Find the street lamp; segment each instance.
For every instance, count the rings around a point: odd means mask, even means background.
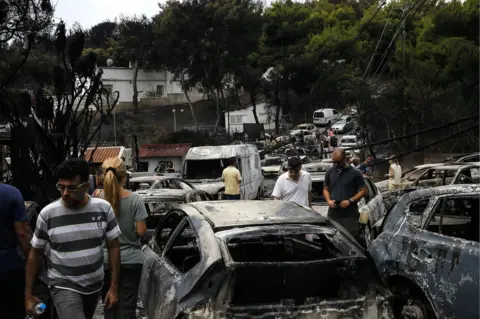
[[[176,132],[176,113],[175,106],[172,105],[172,109],[174,120],[174,132]],[[180,112],[183,112],[183,109],[180,109]]]

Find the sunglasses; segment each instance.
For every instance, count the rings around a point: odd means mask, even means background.
[[[58,183],[56,185],[57,190],[61,192],[63,192],[66,190],[68,190],[70,192],[75,192],[77,191],[88,184],[87,182],[79,185],[67,185],[69,186],[62,185]]]
[[[289,168],[288,171],[293,172],[299,172],[300,169],[295,169]]]

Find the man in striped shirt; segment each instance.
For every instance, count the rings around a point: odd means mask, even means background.
[[[91,198],[87,193],[89,186],[89,168],[87,162],[77,159],[70,159],[61,164],[58,169],[58,180],[57,187],[61,194],[61,199],[50,204],[41,211],[38,218],[27,263],[25,295],[25,306],[28,313],[33,314],[35,305],[41,301],[31,293],[36,276],[39,260],[46,252],[50,293],[60,319],[89,319],[93,317],[104,278],[103,255],[103,243],[105,239],[108,247],[108,258],[111,275],[111,285],[105,299],[105,307],[110,308],[118,302],[118,295],[117,291],[120,260],[120,254],[118,237],[121,233],[112,208],[107,201],[97,198]]]

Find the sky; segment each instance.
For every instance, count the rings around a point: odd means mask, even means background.
[[[80,0],[51,0],[51,4],[55,6],[55,20],[61,19],[66,23],[67,27],[71,27],[75,22],[79,22],[82,28],[86,29],[91,27],[96,24],[106,20],[112,20],[122,15],[129,16],[145,14],[149,18],[159,12],[158,2],[166,2],[163,0]]]

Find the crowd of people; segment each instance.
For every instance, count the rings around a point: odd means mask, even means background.
[[[105,305],[105,318],[134,318],[143,262],[140,239],[145,235],[147,214],[143,200],[139,195],[124,188],[128,171],[121,158],[106,159],[96,175],[97,184],[102,186],[94,192],[93,196],[89,195],[90,168],[86,161],[79,159],[68,159],[57,168],[58,182],[56,186],[61,195],[60,199],[46,206],[39,214],[33,234],[30,227],[22,194],[12,186],[0,183],[0,284],[7,293],[0,300],[0,305],[9,312],[6,318],[24,319],[26,314],[35,315],[35,306],[45,301],[35,294],[39,276],[46,268],[47,273],[49,296],[60,319],[92,319],[100,297]],[[329,207],[328,216],[339,223],[360,241],[358,202],[368,193],[364,177],[370,167],[371,157],[361,164],[349,159],[344,149],[338,148],[332,152],[332,167],[326,171],[323,194]],[[291,201],[304,206],[312,207],[312,180],[310,174],[302,169],[302,161],[296,157],[288,159],[288,171],[281,175],[276,182],[272,195],[275,200]],[[222,175],[225,185],[225,199],[239,200],[242,177],[236,166],[236,158],[230,158]],[[397,161],[392,161],[389,176],[392,185],[398,184],[401,168]]]
[[[95,192],[95,196],[89,196],[89,184],[90,168],[86,161],[79,159],[68,159],[60,165],[57,172],[58,180],[57,187],[62,197],[43,208],[37,219],[33,235],[29,225],[23,198],[18,189],[6,184],[0,184],[0,200],[2,209],[0,217],[0,284],[3,290],[10,292],[0,299],[0,303],[6,313],[6,318],[24,319],[27,314],[35,317],[35,309],[38,304],[49,302],[36,295],[38,280],[42,271],[47,270],[49,296],[59,318],[78,319],[92,319],[101,296],[105,309],[105,318],[135,318],[139,283],[143,261],[140,240],[145,234],[147,213],[143,201],[138,194],[130,192],[124,188],[127,171],[123,161],[117,157],[105,160],[102,166],[101,184],[103,189]],[[17,249],[18,245],[23,249],[20,253]]]

